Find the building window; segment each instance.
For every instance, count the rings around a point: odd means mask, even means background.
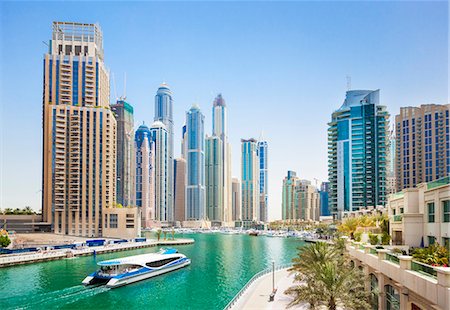
[[[428,222],[430,223],[434,223],[435,221],[435,206],[433,201],[432,203],[428,203],[427,205],[428,209]]]
[[[448,237],[443,237],[442,239],[442,243],[444,247],[446,247],[449,252],[450,250],[450,238]]]
[[[385,287],[386,301],[386,310],[399,310],[400,308],[400,296],[398,290],[394,288],[394,287],[390,285],[386,285]]]
[[[443,201],[443,222],[447,223],[450,222],[450,200],[445,200],[447,201]]]
[[[404,212],[404,208],[400,208],[400,214],[403,214]]]
[[[434,244],[436,240],[437,239],[433,236],[428,236],[428,245],[430,246]]]
[[[379,294],[378,281],[377,277],[373,274],[370,274],[370,284],[371,302],[372,308],[373,310],[377,310],[379,309],[378,304],[378,296]]]
[[[109,224],[110,228],[118,228],[118,215],[116,214],[110,214],[110,219]]]

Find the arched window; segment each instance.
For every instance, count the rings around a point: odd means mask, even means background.
[[[372,309],[374,310],[378,310],[379,306],[378,300],[379,292],[379,286],[377,277],[373,274],[370,274],[370,285],[371,301]]]
[[[399,310],[400,308],[400,296],[398,290],[393,287],[394,286],[389,285],[385,285],[386,303],[386,310]]]

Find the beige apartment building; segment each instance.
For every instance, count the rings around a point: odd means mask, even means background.
[[[441,105],[433,104],[425,104],[418,107],[404,107],[400,109],[400,114],[396,115],[395,122],[396,133],[395,165],[397,192],[405,188],[411,188],[423,182],[428,182],[450,175],[449,114],[450,104]]]
[[[121,238],[130,239],[138,237],[140,233],[141,229],[141,225],[140,212],[139,208],[135,207],[128,207],[120,208],[113,207],[109,208],[105,208],[103,211],[104,222],[103,233],[103,237],[114,238]]]
[[[43,220],[50,223],[55,233],[89,237],[102,235],[102,214],[106,208],[115,206],[116,170],[116,121],[109,107],[109,76],[104,64],[102,33],[98,25],[67,22],[54,22],[52,38],[49,42],[49,51],[44,57],[43,125]]]
[[[450,250],[450,177],[445,177],[434,181],[420,184],[415,188],[406,189],[389,197],[388,204],[388,212],[390,219],[390,232],[393,244],[398,245],[405,245],[417,247],[422,246],[427,246],[433,243],[437,242],[442,245],[446,245]]]

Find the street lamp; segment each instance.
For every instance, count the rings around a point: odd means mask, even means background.
[[[273,287],[272,292],[276,291],[275,290],[275,262],[276,261],[272,260],[272,272],[273,270],[272,275],[273,275],[272,280]]]

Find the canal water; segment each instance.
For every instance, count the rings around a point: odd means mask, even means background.
[[[272,259],[277,264],[289,263],[297,252],[297,248],[305,244],[298,239],[259,236],[212,234],[177,235],[195,239],[195,244],[178,246],[177,249],[191,259],[191,265],[187,267],[170,273],[115,289],[109,289],[104,287],[86,288],[80,284],[84,277],[97,269],[96,262],[124,256],[156,252],[160,249],[156,247],[69,259],[4,268],[0,268],[0,309],[119,309],[222,309],[254,274],[271,266]]]

